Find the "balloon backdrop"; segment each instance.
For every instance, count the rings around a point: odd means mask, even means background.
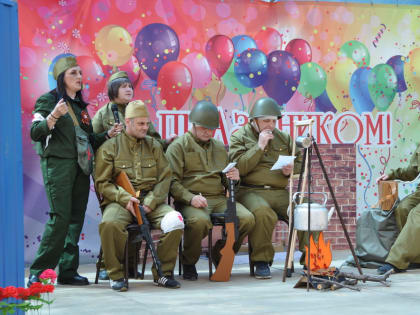
[[[213,73],[215,73],[218,78],[221,78],[226,72],[230,66],[232,62],[234,55],[234,48],[232,40],[228,37],[224,35],[215,35],[207,41],[205,49],[206,56],[209,64]]]
[[[365,66],[369,66],[370,62],[370,56],[369,52],[367,48],[364,44],[360,42],[355,40],[352,40],[347,42],[342,45],[339,52],[340,56],[346,57],[349,58],[354,61],[358,68],[359,67]]]
[[[64,57],[68,57],[70,56],[74,57],[76,56],[70,53],[63,53],[65,54],[60,54],[58,55],[54,58],[49,66],[48,73],[48,84],[50,89],[55,89],[57,85],[57,83],[53,76],[53,70],[55,65],[58,60]]]
[[[301,66],[301,76],[299,85],[298,90],[301,94],[307,98],[315,98],[322,94],[326,88],[327,82],[327,77],[325,72],[321,66],[316,63],[312,62],[307,62]]]
[[[303,64],[311,61],[312,59],[312,52],[311,48],[309,44],[306,40],[302,39],[292,39],[287,45],[285,49],[285,50],[289,52],[296,58],[300,65],[304,65]]]
[[[214,74],[212,74],[212,79],[210,83],[205,87],[201,89],[195,89],[193,92],[193,97],[198,101],[205,99],[210,99],[212,103],[218,105],[220,101],[221,100],[222,100],[226,92],[226,88],[221,79],[220,79]]]
[[[238,57],[243,51],[248,50],[253,48],[257,48],[257,45],[254,39],[247,35],[238,35],[234,37],[233,36],[232,40],[234,47],[235,53],[234,57]]]
[[[407,62],[404,65],[404,75],[406,82],[409,87],[410,85],[412,89],[419,91],[420,89],[420,48],[416,48],[409,52],[409,53]]]
[[[328,95],[326,89],[321,95],[316,98],[315,99],[315,107],[316,111],[325,112],[331,112],[336,113],[337,111],[333,104],[332,103]]]
[[[234,65],[234,71],[237,78],[239,82],[243,85],[248,87],[253,88],[257,87],[261,85],[266,81],[267,77],[267,58],[265,54],[260,50],[256,49],[250,49],[252,50],[247,50],[240,54],[240,56],[236,59]]]
[[[395,96],[397,89],[397,77],[393,69],[390,65],[386,64],[377,64],[372,70],[369,76],[368,81],[369,94],[376,108],[380,111],[385,111],[389,107],[393,100]]]
[[[152,80],[156,80],[161,69],[166,63],[177,60],[179,53],[179,40],[177,35],[173,29],[167,25],[159,23],[153,23],[147,25],[141,29],[137,35],[135,42],[135,48],[136,56],[140,64],[141,68]]]
[[[392,57],[387,61],[387,64],[391,66],[394,70],[395,73],[397,77],[397,92],[402,92],[408,89],[407,88],[405,81],[404,74],[404,66],[405,60],[406,58],[400,55],[397,55]]]
[[[211,80],[212,75],[209,63],[208,64],[207,58],[200,53],[194,52],[187,55],[182,59],[182,63],[184,63],[190,70],[192,74],[193,82],[193,88],[203,88],[209,84]]]
[[[82,93],[85,100],[96,99],[99,93],[104,91],[105,87],[105,76],[103,72],[102,68],[98,62],[92,57],[88,56],[76,56],[77,62],[81,68],[83,73],[82,84],[83,82],[83,88]]]
[[[134,86],[137,82],[139,80],[141,71],[140,70],[140,66],[136,57],[134,56],[135,55],[131,56],[128,62],[121,66],[117,67],[117,69],[113,69],[115,68],[110,66],[105,66],[104,69],[105,73],[109,75],[109,76],[116,71],[123,71],[127,72],[129,78],[133,85]]]
[[[312,98],[307,98],[297,91],[296,91],[286,105],[286,111],[291,112],[314,112],[315,110],[315,103]]]
[[[361,67],[356,70],[353,74],[351,78],[349,92],[350,90],[350,95],[352,103],[357,113],[370,112],[374,109],[375,106],[371,99],[369,92],[368,83],[368,79],[371,72],[371,67]]]
[[[328,94],[336,109],[340,112],[347,111],[351,109],[352,105],[349,92],[349,88],[351,77],[353,73],[357,68],[352,59],[344,58],[340,58],[334,65],[331,70],[327,74],[327,85],[326,89]]]
[[[130,58],[133,53],[133,44],[131,36],[126,29],[120,26],[116,25],[107,25],[100,30],[96,35],[95,40],[95,49],[98,56],[101,60],[104,65],[120,66],[128,62]]]
[[[255,36],[255,40],[257,47],[267,55],[271,52],[275,50],[280,50],[282,49],[282,45],[283,37],[278,31],[273,28],[269,27],[263,27]]]
[[[270,53],[268,57],[267,79],[263,86],[264,90],[268,96],[273,98],[281,105],[287,103],[296,91],[298,87],[301,76],[301,71],[297,61],[289,52],[278,50]]]
[[[175,109],[179,110],[185,103],[190,95],[192,87],[192,77],[191,72],[186,65],[180,62],[175,61],[171,61],[163,66],[158,75],[157,82],[158,91],[160,91],[161,103],[168,109]]]

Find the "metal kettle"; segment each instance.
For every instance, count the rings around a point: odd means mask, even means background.
[[[310,195],[322,195],[324,200],[322,204],[314,203],[311,202],[310,207],[310,227],[311,231],[322,231],[327,229],[329,220],[334,212],[334,207],[332,207],[329,212],[326,207],[326,203],[328,198],[326,193],[322,192],[314,192]],[[294,229],[302,231],[308,231],[308,203],[297,204],[296,197],[303,192],[297,192],[293,194],[293,201],[295,205],[294,214]]]

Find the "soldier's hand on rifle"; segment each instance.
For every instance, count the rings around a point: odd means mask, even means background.
[[[130,197],[130,199],[125,208],[132,213],[135,218],[136,216],[136,214],[134,208],[134,203],[139,204],[139,200],[138,199],[134,197]]]
[[[285,176],[289,176],[291,173],[293,169],[294,165],[293,161],[291,164],[286,165],[282,168],[282,172]]]
[[[143,205],[143,208],[146,214],[150,213],[152,210],[151,208],[145,205]]]
[[[235,180],[239,180],[240,178],[239,170],[235,167],[231,168],[226,174],[226,176],[228,179]]]
[[[200,195],[195,195],[191,200],[191,205],[196,208],[204,208],[208,206],[206,198]]]
[[[388,179],[390,177],[386,174],[384,174],[382,175],[376,179],[376,180],[377,185],[380,181],[384,181]]]
[[[271,130],[265,129],[260,132],[258,141],[258,145],[262,151],[263,150],[264,150],[267,145],[269,141],[270,140],[274,138],[274,137]]]

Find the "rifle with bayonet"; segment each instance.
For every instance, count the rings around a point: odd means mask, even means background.
[[[225,282],[229,281],[233,265],[235,255],[234,248],[234,244],[238,239],[238,220],[236,212],[234,181],[229,178],[228,192],[229,190],[229,197],[227,201],[227,208],[225,212],[225,226],[223,238],[225,241],[224,247],[220,250],[221,258],[215,272],[210,279],[212,281]]]
[[[133,205],[135,212],[141,235],[141,237],[145,240],[147,248],[150,250],[154,264],[156,268],[159,278],[163,278],[163,271],[162,273],[161,263],[157,255],[151,235],[150,230],[149,223],[145,213],[144,208],[136,203],[133,203]],[[121,187],[131,195],[137,198],[136,192],[126,173],[122,170],[116,178],[116,184]]]

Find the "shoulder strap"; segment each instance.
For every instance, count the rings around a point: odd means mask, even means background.
[[[68,108],[68,112],[72,119],[75,126],[79,126],[79,123],[76,117],[71,105],[67,102],[66,103]]]

